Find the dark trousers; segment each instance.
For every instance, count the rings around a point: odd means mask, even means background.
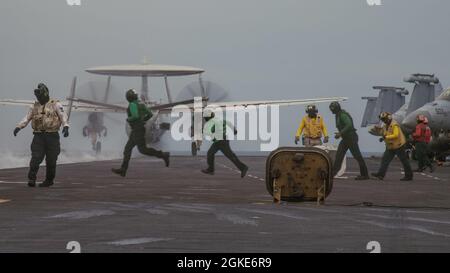
[[[33,139],[31,146],[31,152],[32,156],[30,162],[30,166],[28,176],[29,181],[36,181],[38,171],[40,166],[45,156],[46,164],[46,181],[53,182],[55,177],[57,160],[60,153],[60,139],[58,131],[53,133],[35,133]]]
[[[368,176],[368,170],[365,162],[360,151],[358,143],[358,135],[354,132],[344,136],[339,144],[337,151],[333,169],[333,176],[335,176],[339,171],[342,165],[343,159],[349,149],[354,158],[358,163],[360,168],[360,172],[361,176]]]
[[[129,136],[129,139],[124,149],[123,155],[124,156],[121,168],[126,171],[128,168],[132,153],[133,148],[137,145],[139,153],[149,156],[155,156],[161,159],[162,155],[162,152],[152,148],[146,147],[145,134],[145,126],[137,126],[133,127]]]
[[[214,166],[215,154],[219,151],[220,151],[240,170],[242,170],[247,166],[239,160],[235,153],[231,150],[229,140],[221,140],[213,142],[207,153],[207,156],[208,170],[213,171],[214,171]]]
[[[405,177],[409,178],[413,178],[413,174],[411,166],[405,149],[405,145],[404,145],[398,149],[392,150],[386,149],[386,150],[383,155],[380,168],[377,174],[383,177],[384,177],[388,169],[389,165],[396,155],[399,158],[403,166],[405,173]]]
[[[415,146],[416,152],[416,156],[418,163],[418,167],[419,169],[423,169],[431,166],[431,162],[429,157],[428,154],[427,144],[424,142],[416,142]]]

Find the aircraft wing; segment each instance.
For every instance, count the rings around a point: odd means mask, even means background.
[[[33,105],[35,101],[29,100],[21,100],[3,99],[5,100],[0,100],[0,105],[20,106],[25,106],[29,107]]]
[[[69,102],[77,103],[72,106],[74,111],[80,111],[103,112],[127,112],[127,106],[121,105],[111,104],[98,102],[84,99],[72,98],[68,98]],[[181,101],[173,103],[165,104],[150,106],[149,107],[152,111],[156,111],[166,113],[170,113],[171,109],[176,105],[185,104],[191,105],[195,100],[184,100],[186,101]]]
[[[69,102],[72,102],[72,111],[94,112],[106,112],[121,113],[125,113],[127,110],[127,106],[121,105],[111,104],[98,102],[89,100],[74,98],[68,98],[68,101],[63,104],[64,107],[67,107],[69,104]]]
[[[245,109],[247,106],[272,105],[287,106],[300,105],[320,103],[338,101],[345,101],[349,98],[343,97],[331,97],[327,98],[304,99],[290,100],[272,100],[250,101],[223,102],[207,102],[206,106],[211,105],[219,107],[228,107],[243,106]],[[170,113],[172,107],[165,107],[162,105],[159,110],[160,113],[165,114]],[[193,110],[195,105],[191,102],[190,103],[183,104]],[[181,104],[180,102],[176,105]]]
[[[301,105],[319,103],[338,101],[346,101],[347,97],[330,97],[328,98],[302,99],[290,100],[271,100],[249,101],[223,102],[207,102],[207,105],[212,105],[220,107],[224,107],[243,106],[243,107],[265,105],[275,105],[284,106]],[[68,108],[71,101],[72,103],[72,111],[89,112],[108,112],[123,113],[127,111],[127,107],[123,105],[119,105],[103,103],[82,99],[72,98],[67,101],[60,101],[64,108]],[[192,109],[194,108],[193,100],[184,101],[151,107],[152,110],[157,110],[162,113],[170,113],[173,106],[183,104]],[[27,100],[0,100],[0,105],[27,106],[32,106],[35,101]]]
[[[100,105],[87,102],[81,102],[83,100],[73,99],[72,111],[87,112],[108,112],[123,113],[127,111],[125,106],[110,104],[102,104]],[[19,106],[23,106],[30,107],[36,102],[32,100],[21,100],[5,99],[0,101],[0,105]],[[69,106],[69,101],[59,101],[66,110]]]
[[[112,104],[107,106],[105,104],[104,106],[81,103],[74,103],[72,106],[72,111],[85,112],[93,112],[114,113],[125,113],[127,108],[122,106]],[[68,106],[68,101],[67,103],[63,103],[63,105],[66,109]]]
[[[331,97],[327,98],[304,99],[286,100],[271,100],[251,101],[247,101],[225,102],[211,102],[206,105],[213,105],[221,107],[243,106],[245,107],[253,105],[253,106],[268,105],[290,106],[295,105],[300,105],[320,103],[338,101],[345,101],[348,99],[345,97]]]

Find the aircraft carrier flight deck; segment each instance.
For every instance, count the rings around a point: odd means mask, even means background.
[[[66,245],[71,241],[78,242],[82,252],[224,252],[228,253],[245,252],[369,252],[366,245],[372,241],[379,242],[381,252],[450,252],[450,167],[438,167],[434,173],[416,174],[412,182],[400,182],[402,175],[399,161],[394,161],[385,180],[354,181],[353,177],[357,175],[357,164],[350,159],[343,178],[334,180],[333,189],[323,206],[312,202],[274,204],[265,184],[265,157],[242,157],[250,168],[248,175],[242,180],[237,172],[224,157],[217,157],[215,176],[210,176],[199,172],[206,165],[204,157],[172,156],[170,168],[165,168],[160,160],[136,158],[125,179],[110,173],[110,168],[118,165],[120,161],[107,161],[61,165],[58,169],[57,180],[52,188],[27,188],[26,168],[0,170],[0,252],[69,252]],[[368,168],[374,171],[379,165],[379,159],[367,159]]]

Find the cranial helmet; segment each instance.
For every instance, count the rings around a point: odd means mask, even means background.
[[[208,120],[214,117],[215,115],[213,111],[209,108],[205,108],[207,109],[204,109],[203,113],[203,117]]]
[[[39,83],[37,89],[34,90],[34,94],[37,96],[44,96],[48,97],[49,95],[49,91],[47,86],[43,83]]]
[[[318,113],[318,110],[316,106],[314,105],[308,105],[306,108],[306,113],[310,115],[314,115]]]
[[[426,123],[424,124],[428,123],[428,119],[423,115],[418,115],[417,118],[417,123]]]
[[[381,114],[380,112],[379,119],[385,123],[390,123],[392,120],[392,114],[388,112],[382,112]]]
[[[128,102],[132,102],[133,101],[138,100],[138,96],[137,92],[133,89],[131,89],[126,92],[126,98]]]
[[[333,102],[329,105],[329,107],[330,111],[334,113],[336,113],[340,111],[341,109],[341,104],[340,106],[339,102],[335,101]]]
[[[37,87],[38,88],[34,90],[34,93],[38,101],[42,104],[44,104],[48,102],[49,100],[49,91],[47,86],[43,83],[39,83]]]

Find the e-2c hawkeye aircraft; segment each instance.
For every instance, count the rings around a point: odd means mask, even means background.
[[[217,107],[235,107],[240,106],[244,109],[250,106],[273,105],[285,106],[300,105],[338,101],[346,101],[347,97],[335,97],[304,99],[278,100],[266,100],[225,102],[215,101],[211,103],[207,95],[207,91],[202,76],[205,71],[199,68],[183,66],[149,64],[145,63],[143,64],[107,66],[88,68],[85,72],[108,76],[108,82],[107,86],[110,86],[110,77],[114,76],[137,77],[141,77],[141,98],[147,105],[154,115],[146,124],[146,140],[147,144],[158,142],[162,134],[166,131],[170,129],[170,123],[165,122],[168,118],[173,107],[180,105],[184,105],[188,107],[193,111],[198,109],[194,107],[194,99],[173,102],[172,95],[169,86],[168,78],[185,76],[198,75],[198,84],[203,102],[200,110],[202,111],[209,105],[213,105]],[[77,98],[75,95],[77,78],[75,77],[72,82],[69,97],[61,103],[67,112],[69,119],[72,111],[90,112],[111,113],[126,113],[127,109],[127,104],[113,104],[97,101]],[[148,80],[149,77],[156,78],[164,78],[168,103],[163,104],[150,100]],[[26,106],[30,107],[34,104],[33,100],[0,99],[0,105]],[[194,156],[200,147],[201,142],[192,141],[192,153]],[[105,97],[108,97],[109,89],[108,87],[105,92]],[[125,126],[128,135],[130,130],[128,125]]]

